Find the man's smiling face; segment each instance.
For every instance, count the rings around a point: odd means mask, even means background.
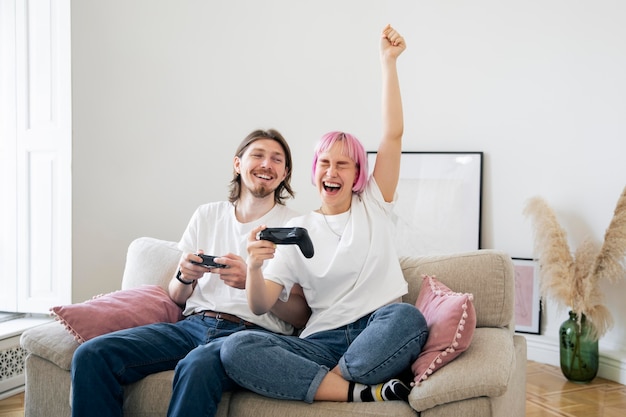
[[[235,168],[241,176],[243,189],[247,189],[256,197],[263,198],[273,193],[280,184],[286,177],[287,173],[286,168],[286,157],[282,146],[276,141],[272,139],[259,139],[252,143],[246,150],[240,159],[236,157],[235,162]]]

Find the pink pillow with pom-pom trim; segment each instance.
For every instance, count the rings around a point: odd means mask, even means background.
[[[145,285],[137,288],[116,291],[111,293],[96,296],[92,299],[81,303],[52,307],[50,310],[57,320],[61,322],[79,344],[90,339],[103,334],[115,331],[158,322],[168,322],[173,323],[182,319],[182,309],[172,301],[166,290],[157,285]]]
[[[433,373],[457,357],[470,346],[476,324],[476,315],[472,301],[474,295],[467,293],[460,293],[454,292],[440,282],[433,276],[423,275],[423,282],[415,306],[422,312],[428,325],[429,331],[428,339],[421,353],[411,367],[414,377],[414,383],[418,384],[425,380]]]

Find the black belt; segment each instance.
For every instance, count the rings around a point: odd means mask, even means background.
[[[234,323],[239,324],[243,324],[247,327],[256,326],[255,324],[242,319],[238,316],[226,313],[212,311],[210,310],[205,310],[193,314],[197,315],[201,315],[204,317],[209,317]]]

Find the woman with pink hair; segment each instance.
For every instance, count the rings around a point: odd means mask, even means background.
[[[294,285],[301,284],[312,314],[300,336],[283,336],[251,331],[240,332],[229,337],[222,347],[221,358],[227,374],[239,385],[263,395],[281,399],[348,401],[408,400],[409,387],[396,377],[410,367],[421,351],[428,335],[428,328],[423,316],[415,306],[400,301],[407,289],[391,237],[391,215],[398,181],[403,129],[403,115],[396,61],[405,48],[404,38],[388,25],[382,31],[380,51],[382,70],[382,107],[383,131],[372,176],[368,176],[367,155],[362,145],[351,133],[331,132],[322,137],[314,152],[312,178],[321,198],[321,208],[306,215],[292,219],[287,225],[307,228],[316,252],[312,258],[303,257],[296,245],[276,245],[268,240],[257,240],[257,234],[266,227],[260,226],[251,232],[248,245],[248,267],[246,287],[248,302],[254,314],[263,314],[279,299],[285,300]]]

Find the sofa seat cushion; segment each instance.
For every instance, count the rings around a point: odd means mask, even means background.
[[[152,374],[135,383],[128,385],[124,388],[124,408],[123,413],[124,417],[139,417],[160,415],[164,415],[169,406],[172,389],[172,383],[174,376],[174,370]],[[228,416],[228,411],[231,394],[225,392],[219,405],[216,417],[224,417]]]
[[[74,351],[78,348],[79,344],[60,322],[56,321],[47,324],[31,328],[25,331],[22,335],[20,341],[22,347],[30,353],[36,355],[53,363],[60,368],[66,371],[70,370],[71,363]]]
[[[310,417],[341,417],[350,416],[373,417],[389,416],[398,417],[416,417],[416,413],[406,402],[400,401],[356,403],[321,401],[316,401],[311,404],[300,401],[277,400],[264,397],[248,391],[240,391],[233,394],[230,404],[229,415],[240,417],[266,417],[287,416]]]
[[[510,330],[506,328],[476,328],[470,347],[454,360],[431,375],[427,381],[413,387],[409,396],[409,402],[415,410],[422,411],[439,405],[475,397],[499,397],[506,391],[512,371],[515,367],[515,350]]]

